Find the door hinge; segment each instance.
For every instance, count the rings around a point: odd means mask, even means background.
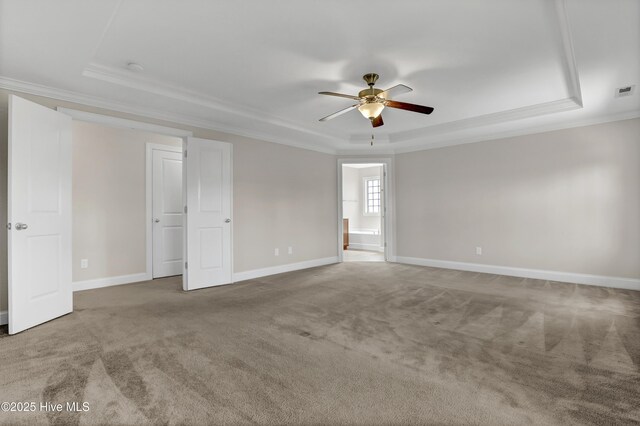
[[[187,206],[184,206],[184,213],[187,214],[188,210]]]
[[[185,262],[185,269],[188,269],[188,262]]]
[[[187,158],[187,150],[185,150],[184,153],[184,158]]]
[[[387,243],[385,241],[384,246],[385,247],[387,247]]]
[[[11,230],[12,226],[12,225],[11,223],[7,223],[6,227],[7,227],[8,230]]]

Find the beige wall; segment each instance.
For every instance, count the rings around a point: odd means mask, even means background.
[[[640,278],[640,118],[591,126],[404,154],[396,155],[397,253],[401,256],[631,278]],[[481,257],[475,254],[476,245],[484,248]]]
[[[85,122],[73,121],[73,281],[77,281],[141,273],[146,272],[146,217],[145,180],[146,142],[181,147],[182,139],[139,131],[111,127]],[[80,259],[89,259],[89,269],[80,269]]]
[[[244,140],[234,144],[234,186],[233,190],[234,202],[234,268],[237,272],[337,255],[337,179],[336,162],[334,156],[275,144]],[[280,257],[274,257],[274,248],[280,248]],[[288,246],[293,246],[293,255],[287,255]]]
[[[188,130],[198,137],[233,143],[234,185],[234,271],[238,272],[320,258],[337,256],[337,200],[336,161],[334,156],[215,131],[144,118],[26,94],[18,95],[49,107],[60,106]],[[0,183],[0,210],[6,217],[6,184],[2,185],[1,179],[6,179],[6,160],[1,164]],[[0,226],[0,268],[6,268],[6,232]],[[6,310],[7,281],[5,272],[0,278],[0,310]],[[8,91],[0,90],[0,115],[5,121]],[[7,131],[1,131],[0,136],[1,155],[6,157]],[[287,246],[293,246],[295,252],[291,255],[287,254]],[[277,246],[280,250],[280,256],[274,257],[274,250]]]
[[[640,278],[640,118],[580,128],[397,155],[395,159],[396,180],[397,254],[403,256],[633,278]],[[336,161],[334,156],[213,131],[154,120],[23,94],[26,98],[50,107],[61,106],[189,130],[199,137],[231,142],[234,146],[234,271],[238,272],[337,255]],[[0,90],[0,221],[6,221],[6,119],[7,91]],[[0,226],[0,310],[6,310],[6,229]],[[475,255],[475,246],[483,246],[483,256]],[[82,255],[74,253],[74,269]],[[294,246],[294,255],[285,253],[288,246]],[[281,249],[279,258],[273,255],[274,247]]]

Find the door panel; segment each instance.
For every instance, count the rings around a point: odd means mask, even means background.
[[[162,231],[163,233],[162,239],[164,243],[163,257],[162,258],[163,262],[182,262],[183,254],[183,227],[179,226],[171,227],[165,226]],[[179,274],[182,270],[182,265],[179,265]]]
[[[63,315],[72,312],[71,236],[71,117],[10,94],[9,99],[8,211],[8,220],[12,227],[8,234],[9,272],[9,333],[13,334]]]
[[[153,255],[153,277],[157,278],[182,274],[183,268],[183,208],[182,193],[183,189],[182,180],[182,153],[154,148],[152,152],[152,177]]]
[[[231,144],[195,138],[188,138],[187,145],[188,154],[185,160],[186,174],[186,199],[188,210],[186,217],[187,237],[187,254],[188,268],[185,275],[184,284],[185,290],[190,290],[230,283],[232,275],[231,220],[232,177],[231,172]]]
[[[61,246],[61,240],[60,235],[47,235],[43,236],[26,236],[27,258],[27,262],[32,265],[38,265],[38,267],[29,270],[27,281],[33,284],[29,287],[29,299],[33,300],[53,294],[58,290],[58,282],[48,278],[59,276],[60,270]]]

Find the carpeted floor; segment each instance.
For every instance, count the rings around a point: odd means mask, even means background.
[[[89,402],[88,412],[0,413],[0,423],[47,424],[382,424],[563,424],[620,424],[640,422],[640,292],[628,291],[395,264],[362,262],[340,264],[273,276],[232,285],[184,293],[177,278],[76,293],[74,313],[20,334],[0,337],[0,401]]]

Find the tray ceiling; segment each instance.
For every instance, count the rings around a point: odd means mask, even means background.
[[[640,73],[640,7],[638,1],[550,0],[515,2],[511,0],[413,1],[269,1],[217,2],[153,0],[87,2],[83,0],[1,2],[0,7],[0,86],[274,141],[329,151],[412,150],[640,115],[638,96],[614,98],[615,87],[637,84]],[[388,109],[383,112],[385,126],[375,130],[376,145],[369,146],[372,128],[356,110],[323,124],[317,119],[352,104],[350,100],[316,95],[323,90],[355,94],[367,85],[360,78],[366,72],[380,73],[380,89],[403,83],[415,89],[397,100],[433,106],[436,112],[428,116]],[[145,69],[137,73],[126,68],[129,61],[141,64]]]

